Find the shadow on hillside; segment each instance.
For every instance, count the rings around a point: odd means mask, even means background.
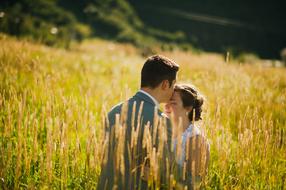
[[[234,55],[238,53],[249,52],[254,53],[263,58],[279,58],[280,51],[285,47],[286,43],[285,30],[281,23],[281,21],[273,15],[264,15],[263,17],[261,12],[253,10],[253,13],[249,13],[250,10],[244,12],[242,8],[248,9],[245,7],[237,7],[237,9],[233,8],[234,12],[232,15],[232,10],[223,11],[223,7],[214,7],[211,9],[203,10],[203,8],[194,3],[186,3],[186,6],[174,3],[173,7],[171,3],[165,5],[156,1],[153,3],[149,1],[143,3],[131,1],[132,5],[138,14],[140,18],[147,26],[167,32],[173,33],[180,30],[185,36],[184,43],[186,42],[190,43],[195,47],[206,51],[221,52],[231,51]],[[246,15],[240,15],[237,13],[241,10],[241,14],[245,13]],[[269,7],[269,11],[276,11]],[[260,22],[258,17],[261,17],[262,21]],[[281,14],[278,9],[277,15]],[[146,32],[144,28],[141,32]],[[256,4],[250,5],[250,8]],[[213,16],[219,13],[219,16]],[[263,20],[264,18],[268,18],[268,20]],[[182,44],[182,40],[178,42]],[[262,7],[263,6],[257,7],[258,9]],[[165,40],[163,38],[159,40]]]

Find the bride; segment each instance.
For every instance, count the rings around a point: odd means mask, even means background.
[[[190,189],[195,189],[199,188],[203,178],[206,175],[209,158],[209,145],[199,126],[197,121],[201,120],[202,107],[204,102],[204,98],[193,86],[186,84],[179,85],[175,85],[174,92],[170,100],[165,107],[165,113],[172,119],[174,128],[173,127],[174,135],[174,143],[175,161],[177,164],[178,186],[186,186]]]

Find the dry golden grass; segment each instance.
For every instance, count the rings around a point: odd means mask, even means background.
[[[54,188],[61,188],[92,189],[96,187],[105,145],[103,118],[106,112],[115,104],[133,95],[139,87],[140,71],[145,58],[139,56],[136,49],[131,46],[98,40],[77,45],[70,51],[55,49],[14,39],[1,34],[0,39],[0,157],[0,176],[2,189],[35,188],[47,189]],[[204,184],[206,189],[285,189],[286,173],[286,148],[285,144],[286,108],[286,81],[285,68],[268,68],[262,67],[258,60],[256,64],[250,65],[239,65],[234,59],[225,64],[225,59],[222,55],[204,53],[198,54],[187,52],[161,52],[180,64],[179,81],[194,83],[207,98],[204,120],[200,124],[210,142],[211,148],[211,157],[208,174]],[[158,180],[158,163],[161,159],[151,147],[150,135],[146,134],[149,139],[144,146],[149,150],[151,158],[151,175],[150,180]],[[174,175],[170,174],[170,186],[174,185]],[[119,164],[123,158],[117,157]],[[123,172],[124,166],[118,170]],[[136,130],[133,133],[136,139]]]

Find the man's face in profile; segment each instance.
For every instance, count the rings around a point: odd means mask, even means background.
[[[168,86],[170,87],[166,90],[165,94],[166,92],[166,102],[168,102],[171,98],[174,92],[175,82],[176,84],[176,80],[177,79],[173,80],[171,86]]]

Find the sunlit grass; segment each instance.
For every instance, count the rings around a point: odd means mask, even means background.
[[[1,34],[0,61],[0,173],[2,188],[31,188],[35,187],[46,188],[77,188],[90,189],[96,187],[99,173],[104,141],[102,116],[115,104],[126,99],[134,94],[139,89],[140,71],[145,58],[139,56],[136,49],[131,46],[118,44],[101,40],[88,41],[74,47],[69,51],[51,48],[26,42],[21,42]],[[180,64],[179,81],[193,83],[207,98],[204,120],[200,125],[206,133],[211,145],[211,158],[208,175],[205,183],[207,189],[281,189],[285,188],[286,172],[286,149],[285,145],[286,107],[286,81],[285,68],[263,68],[259,63],[251,65],[241,65],[232,60],[226,64],[224,57],[216,54],[196,53],[174,51],[176,52],[161,52]]]

